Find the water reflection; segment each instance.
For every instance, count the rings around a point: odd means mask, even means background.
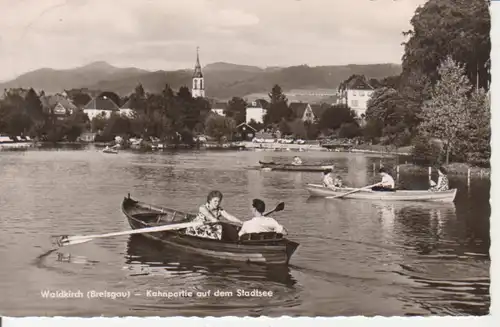
[[[126,264],[129,265],[128,269],[134,272],[132,275],[148,275],[153,274],[176,275],[188,273],[198,273],[204,275],[214,276],[226,279],[238,279],[239,281],[266,282],[274,282],[288,287],[292,287],[296,284],[296,280],[292,276],[289,266],[279,266],[275,267],[242,263],[232,262],[221,260],[215,260],[190,253],[181,251],[174,247],[137,235],[132,235],[129,239],[127,246]]]

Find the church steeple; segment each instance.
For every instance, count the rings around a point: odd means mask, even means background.
[[[199,47],[197,47],[197,55],[195,67],[192,80],[193,80],[192,89],[192,96],[195,97],[205,97],[204,86],[204,81],[200,63],[199,58]]]

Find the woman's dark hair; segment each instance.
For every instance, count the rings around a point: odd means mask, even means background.
[[[442,172],[442,173],[446,175],[447,173],[446,169],[442,166],[441,166],[437,168],[439,169],[438,170]]]
[[[217,197],[218,198],[222,201],[223,196],[221,192],[217,190],[214,190],[210,192],[207,197],[207,202],[210,202],[210,200]]]
[[[379,170],[379,173],[387,173],[386,169],[383,167],[382,166]]]
[[[252,204],[252,205],[258,212],[262,214],[265,210],[265,205],[264,201],[263,201],[259,199],[253,199]]]
[[[324,176],[325,175],[329,173],[332,172],[332,169],[325,169],[323,172]]]

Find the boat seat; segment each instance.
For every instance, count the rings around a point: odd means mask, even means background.
[[[245,243],[253,241],[266,241],[279,240],[283,239],[283,234],[278,233],[274,232],[263,232],[259,233],[253,233],[243,234],[240,238],[241,241],[245,241]]]

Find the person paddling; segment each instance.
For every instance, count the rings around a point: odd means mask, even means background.
[[[377,191],[395,191],[395,184],[394,180],[391,175],[389,175],[384,167],[383,167],[379,169],[379,173],[382,179],[381,182],[371,188],[372,190]]]
[[[243,223],[238,235],[240,237],[245,234],[255,233],[270,232],[274,232],[286,235],[287,233],[286,229],[281,225],[273,218],[265,216],[263,214],[265,210],[265,202],[259,199],[254,199],[252,202],[252,212],[254,216],[253,218]]]

